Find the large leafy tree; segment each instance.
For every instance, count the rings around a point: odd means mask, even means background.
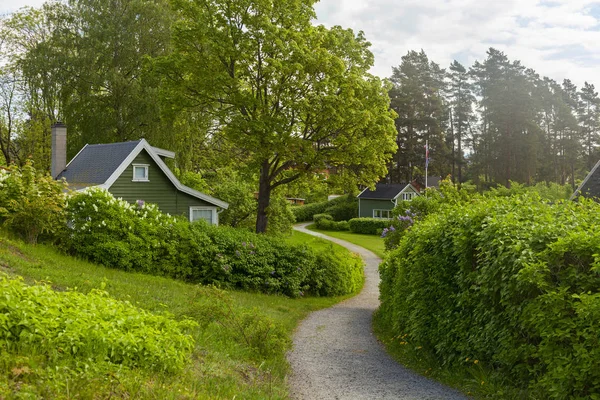
[[[362,32],[356,35],[350,30],[311,25],[314,18],[313,0],[174,0],[178,20],[173,31],[173,54],[159,61],[172,90],[168,95],[173,105],[202,112],[212,124],[211,135],[220,135],[243,151],[250,167],[259,175],[259,188],[256,232],[265,232],[268,224],[268,211],[272,190],[330,166],[346,165],[355,173],[357,183],[372,184],[386,173],[386,162],[395,148],[393,114],[389,109],[388,89],[383,81],[367,73],[374,61]]]

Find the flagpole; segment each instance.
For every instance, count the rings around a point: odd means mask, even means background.
[[[427,190],[428,184],[428,145],[428,140],[426,140],[425,151],[426,149],[426,154],[425,173],[425,187]]]

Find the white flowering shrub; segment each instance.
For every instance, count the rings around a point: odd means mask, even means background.
[[[65,223],[64,209],[66,185],[63,181],[56,181],[49,176],[36,171],[31,162],[27,162],[23,167],[12,166],[6,169],[0,169],[0,224],[20,235],[29,243],[36,243],[40,235],[44,235],[49,239],[56,239],[64,229]]]
[[[92,188],[70,197],[66,210],[71,229],[67,242],[69,250],[92,261],[111,267],[173,277],[187,280],[191,279],[192,269],[192,259],[197,250],[208,241],[199,235],[190,236],[188,222],[163,213],[153,204],[147,204],[140,200],[135,205],[114,197],[104,189]]]

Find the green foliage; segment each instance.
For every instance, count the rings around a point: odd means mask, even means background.
[[[223,168],[211,175],[207,174],[206,180],[212,188],[209,192],[217,198],[227,202],[230,206],[219,214],[219,224],[233,226],[233,227],[250,225],[254,222],[257,204],[254,195],[256,186],[256,182],[243,176],[238,172],[230,168]],[[275,206],[273,209],[277,215],[280,211],[285,214],[285,208],[282,210]],[[285,219],[285,217],[273,216],[281,224],[281,220]],[[278,226],[278,228],[285,230],[282,226]]]
[[[331,277],[346,279],[344,268],[352,270],[356,267],[355,263],[343,265],[332,259],[320,258],[320,254],[305,246],[292,246],[275,237],[254,234],[246,230],[223,227],[209,226],[201,221],[192,224],[161,213],[155,205],[139,203],[134,205],[115,198],[109,193],[101,189],[92,189],[75,195],[68,202],[67,215],[72,227],[66,245],[71,252],[98,263],[118,269],[166,276],[192,282],[197,282],[266,293],[277,293],[295,297],[307,294],[324,295],[347,294],[342,292],[353,285],[341,281],[334,285]]]
[[[269,222],[266,233],[273,235],[287,235],[291,234],[295,221],[295,217],[292,210],[292,207],[283,195],[279,194],[276,194],[271,196],[270,202],[267,211]],[[253,205],[257,205],[255,201]]]
[[[346,231],[350,230],[348,221],[334,221],[332,216],[328,214],[315,214],[313,217],[315,224],[316,228],[319,229],[331,231]]]
[[[596,229],[600,221],[600,205],[589,201],[580,203],[562,202],[552,205],[542,202],[537,195],[511,197],[476,198],[470,203],[460,203],[443,208],[413,226],[381,266],[381,306],[377,317],[386,330],[394,336],[403,337],[414,346],[422,346],[423,352],[438,360],[439,364],[459,366],[467,359],[475,360],[494,370],[506,380],[540,398],[591,398],[600,394],[597,351],[598,313],[600,297],[594,294],[600,290],[597,253],[600,246],[600,237]]]
[[[358,200],[355,196],[349,195],[345,195],[333,199],[329,201],[314,203],[296,207],[292,209],[297,222],[303,222],[312,221],[315,214],[321,214],[325,213],[331,215],[335,221],[346,221],[358,216]]]
[[[570,185],[562,185],[552,182],[547,183],[543,182],[530,186],[511,181],[510,184],[510,188],[505,187],[500,185],[492,188],[487,192],[485,192],[485,196],[506,196],[521,195],[527,193],[535,193],[545,200],[552,201],[565,200],[569,199],[573,192],[573,191]]]
[[[108,363],[171,373],[180,372],[188,361],[194,342],[184,331],[195,325],[190,321],[177,322],[166,317],[150,314],[127,303],[111,299],[105,292],[94,291],[87,295],[74,292],[55,292],[50,287],[41,285],[27,286],[20,280],[0,276],[0,340],[5,351],[15,354],[44,354],[53,362],[63,359],[79,360],[88,363]]]
[[[27,162],[21,169],[14,166],[4,169],[0,169],[0,223],[20,235],[30,243],[36,243],[40,235],[57,236],[63,231],[66,222],[63,210],[64,206],[66,185],[64,182],[57,182],[49,176],[36,171],[31,163]]]
[[[70,288],[83,294],[98,288],[108,291],[112,298],[128,301],[152,313],[171,315],[178,320],[192,318],[200,323],[190,331],[196,345],[184,370],[175,374],[139,368],[129,368],[122,364],[94,363],[63,357],[58,360],[50,360],[43,354],[17,354],[0,349],[0,397],[10,399],[16,398],[89,399],[101,397],[147,399],[231,398],[241,396],[245,399],[287,398],[286,378],[289,370],[285,355],[291,343],[290,338],[298,323],[310,312],[337,303],[341,298],[322,298],[312,297],[293,299],[279,295],[268,295],[238,291],[226,292],[222,290],[144,274],[130,273],[89,263],[79,258],[68,257],[54,247],[45,245],[27,245],[20,241],[8,239],[4,232],[0,232],[0,265],[11,274],[22,275],[28,283],[42,280],[52,282],[52,287],[60,291]],[[300,240],[314,247],[312,241]]]
[[[368,218],[355,218],[348,221],[350,231],[354,233],[376,235],[380,235],[384,229],[389,227],[392,221],[388,219]]]
[[[386,173],[386,164],[396,146],[393,112],[389,110],[388,86],[386,82],[368,73],[374,59],[364,34],[336,26],[330,29],[312,24],[314,17],[313,1],[274,2],[243,0],[233,5],[223,0],[175,0],[173,4],[178,18],[173,31],[173,54],[159,59],[157,66],[170,78],[165,80],[174,95],[169,106],[173,108],[203,111],[214,125],[214,131],[226,141],[243,150],[260,180],[256,232],[266,232],[268,224],[267,209],[273,190],[309,174],[321,171],[328,165],[351,166],[358,183],[370,184]],[[302,97],[296,94],[302,89]],[[264,96],[276,92],[276,96]]]
[[[136,271],[182,279],[191,279],[193,261],[210,250],[205,236],[193,233],[189,228],[189,223],[164,214],[154,205],[140,201],[135,206],[121,199],[116,199],[108,192],[102,189],[90,188],[84,192],[75,194],[69,199],[66,212],[71,228],[65,246],[75,254],[104,265],[125,270]]]

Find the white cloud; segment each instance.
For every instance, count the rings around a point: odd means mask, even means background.
[[[4,15],[15,11],[25,6],[38,7],[42,5],[47,0],[0,0],[0,15]]]
[[[558,81],[568,78],[581,86],[585,80],[600,83],[600,29],[600,0],[515,0],[497,1],[475,0],[412,0],[400,2],[392,0],[322,0],[316,7],[318,22],[327,26],[338,25],[364,31],[372,46],[376,61],[372,72],[383,77],[390,76],[392,66],[400,65],[401,57],[411,50],[424,50],[432,60],[447,68],[455,55],[459,55],[460,61],[467,65],[485,58],[487,49],[493,47],[505,52],[511,60],[520,59],[524,65],[534,69],[542,76],[548,76]]]
[[[446,68],[456,55],[467,66],[478,60],[485,59],[488,47],[494,47],[505,52],[511,60],[520,59],[525,66],[535,69],[539,74],[560,81],[565,78],[571,79],[580,86],[587,80],[600,86],[600,0],[403,0],[323,0],[315,6],[319,23],[329,26],[336,25],[364,31],[372,46],[376,61],[372,72],[383,77],[390,76],[393,66],[400,65],[401,57],[411,50],[425,50],[429,58]],[[0,15],[27,5],[37,7],[45,0],[0,0]]]

